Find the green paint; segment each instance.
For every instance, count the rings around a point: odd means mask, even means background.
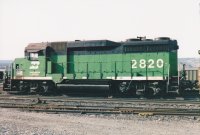
[[[76,55],[72,53],[71,55],[60,55],[54,54],[49,58],[45,58],[45,56],[39,56],[37,61],[31,61],[25,58],[19,58],[15,59],[13,69],[14,67],[14,76],[19,78],[20,77],[44,77],[48,76],[52,77],[54,82],[58,82],[62,81],[63,77],[67,77],[67,79],[107,79],[107,77],[124,77],[133,76],[131,77],[137,76],[146,77],[144,76],[153,77],[168,77],[168,68],[170,68],[170,76],[177,76],[177,52],[152,52],[150,53],[136,53],[116,54],[112,54],[80,55]],[[19,75],[19,70],[23,71],[21,75]],[[174,66],[168,66],[172,64]],[[18,65],[18,70],[17,68]]]

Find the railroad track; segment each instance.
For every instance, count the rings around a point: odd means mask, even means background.
[[[126,98],[105,98],[83,97],[79,98],[58,96],[59,97],[40,96],[35,95],[31,96],[0,96],[0,103],[1,101],[18,102],[31,102],[39,99],[42,101],[48,102],[49,103],[51,102],[55,104],[57,103],[60,104],[70,104],[70,103],[78,105],[99,104],[106,104],[118,106],[129,107],[133,105],[141,105],[139,106],[146,105],[154,105],[163,106],[167,105],[174,106],[193,106],[200,107],[200,101],[199,99],[195,100],[182,100],[156,99],[144,99]]]
[[[167,100],[161,99],[163,100],[157,99],[150,100],[148,99],[143,99],[123,98],[112,98],[114,99],[104,98],[84,97],[80,98],[57,96],[59,97],[51,97],[39,96],[33,95],[35,96],[0,96],[0,102],[3,101],[3,102],[7,101],[12,102],[31,102],[36,101],[39,99],[44,102],[56,104],[61,105],[72,105],[79,106],[83,105],[87,106],[91,105],[102,106],[104,105],[113,107],[124,107],[143,106],[153,106],[158,107],[156,106],[163,107],[167,106],[173,108],[179,107],[179,108],[183,107],[192,108],[200,108],[200,101],[199,99],[195,100]]]
[[[8,104],[0,104],[0,107],[5,108],[16,108],[21,110],[24,111],[44,112],[49,113],[77,113],[86,114],[90,113],[97,114],[137,114],[142,116],[157,115],[175,115],[194,116],[200,116],[200,109],[186,109],[166,108],[153,108],[133,107],[117,107],[97,106],[70,106],[62,105],[42,104],[10,104],[6,103]]]
[[[59,96],[47,96],[31,95],[0,95],[0,100],[3,99],[26,99],[26,98],[28,99],[41,97],[41,98],[49,100],[53,100],[55,99],[56,101],[77,100],[84,100],[101,101],[114,101],[121,102],[119,101],[125,102],[123,101],[130,102],[160,102],[165,103],[163,102],[170,103],[189,103],[200,103],[200,98],[186,99],[186,100],[183,98],[177,98],[179,97],[169,99],[169,98],[166,99],[162,98],[154,99],[138,98],[118,98],[96,97],[75,97]]]
[[[0,96],[0,108],[16,108],[25,111],[45,112],[48,113],[79,113],[86,114],[90,113],[97,114],[137,114],[142,116],[157,115],[173,115],[196,116],[200,116],[200,102],[198,101],[171,101],[165,100],[161,101],[153,100],[148,100],[126,99],[128,100],[114,99],[80,98],[66,98],[57,97],[59,98],[51,97],[42,97],[38,98],[37,96],[12,96],[4,97]]]

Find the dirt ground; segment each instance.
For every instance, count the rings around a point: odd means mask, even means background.
[[[199,135],[200,131],[200,117],[191,117],[169,116],[157,116],[143,117],[136,115],[92,115],[70,114],[49,114],[43,113],[25,112],[21,112],[17,110],[13,109],[6,109],[0,108],[0,134],[3,135],[64,135],[138,135],[142,134],[147,135]]]

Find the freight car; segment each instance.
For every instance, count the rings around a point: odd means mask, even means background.
[[[56,42],[34,43],[29,44],[25,49],[25,58],[16,58],[12,64],[11,75],[11,89],[28,92],[37,92],[41,93],[54,92],[59,90],[74,91],[77,89],[81,90],[85,88],[93,91],[102,90],[109,95],[113,95],[117,94],[122,95],[141,95],[152,96],[175,93],[180,94],[184,93],[185,85],[184,73],[179,77],[177,65],[177,55],[178,45],[176,40],[173,40],[167,37],[163,37],[154,39],[147,39],[143,37],[139,37],[120,42],[115,42],[107,40],[91,40],[81,41],[79,40],[67,42]]]
[[[0,83],[4,82],[3,81],[3,78],[4,72],[1,68],[0,71]]]

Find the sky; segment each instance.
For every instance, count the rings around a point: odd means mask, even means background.
[[[182,58],[189,57],[194,57],[199,58],[198,50],[200,50],[200,0],[0,0],[0,60],[13,60],[18,57],[24,57],[24,48],[30,43],[40,42],[63,41],[86,40],[97,40],[106,39],[114,41],[124,41],[129,38],[134,38],[138,36],[145,36],[153,39],[157,37],[169,37],[178,41],[179,47],[178,57]]]

